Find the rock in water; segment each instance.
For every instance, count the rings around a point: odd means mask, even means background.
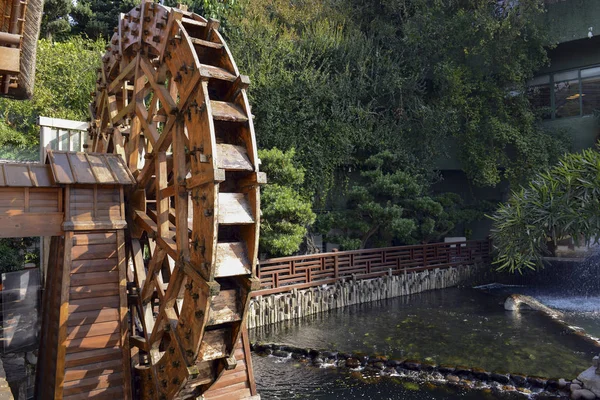
[[[505,310],[512,311],[519,311],[521,304],[526,304],[529,308],[540,311],[546,314],[551,317],[556,318],[562,318],[563,314],[559,312],[548,307],[537,300],[529,296],[518,294],[511,294],[505,301],[504,306]]]
[[[600,375],[596,375],[596,367],[590,367],[585,371],[580,374],[577,379],[582,382],[584,387],[595,394],[595,395],[600,397]]]

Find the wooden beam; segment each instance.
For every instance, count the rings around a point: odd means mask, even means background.
[[[168,173],[166,153],[164,152],[159,152],[156,156],[155,166],[156,166],[155,174],[156,178],[156,185],[157,201],[156,205],[157,209],[157,230],[158,236],[164,238],[169,236],[169,197],[160,198],[160,193],[162,189],[166,189],[168,184],[168,179],[167,177]]]
[[[187,190],[191,190],[194,188],[204,185],[208,183],[213,183],[211,184],[220,183],[225,181],[225,169],[214,169],[214,176],[211,176],[211,174],[197,174],[185,180],[185,185]]]
[[[4,73],[17,74],[20,72],[20,49],[18,48],[0,47],[0,72]]]
[[[148,62],[145,58],[141,58],[140,65],[146,76],[150,84],[154,90],[154,94],[158,96],[163,106],[169,114],[174,114],[178,111],[177,105],[175,101],[171,96],[168,90],[165,85],[156,81],[156,72],[152,66]]]
[[[138,55],[128,64],[116,78],[112,81],[108,87],[108,93],[112,94],[116,92],[120,88],[124,85],[125,81],[129,78],[131,74],[137,66],[139,55]]]
[[[150,124],[148,121],[148,113],[144,105],[141,101],[138,101],[130,104],[135,104],[136,115],[138,116],[141,127],[145,134],[145,137],[149,140],[154,148],[156,143],[159,138],[159,134],[154,124]]]

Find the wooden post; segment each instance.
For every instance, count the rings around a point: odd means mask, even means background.
[[[334,276],[337,280],[339,277],[339,265],[338,254],[335,254],[333,255],[334,259]],[[323,260],[326,258],[322,257],[322,261]]]

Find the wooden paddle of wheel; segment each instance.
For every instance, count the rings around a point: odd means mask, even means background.
[[[246,90],[249,80],[239,73],[228,48],[218,30],[219,23],[188,12],[145,1],[121,17],[98,72],[97,87],[91,107],[92,119],[88,151],[121,154],[137,182],[126,201],[129,230],[131,234],[128,251],[133,268],[130,287],[132,331],[129,343],[139,349],[141,363],[136,367],[141,380],[141,398],[156,399],[191,398],[206,392],[224,370],[236,368],[235,346],[240,339],[251,291],[259,286],[255,275],[259,229],[259,184],[266,182],[259,170],[254,130]]]

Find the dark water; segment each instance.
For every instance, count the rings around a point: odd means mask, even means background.
[[[535,311],[515,313],[503,310],[504,294],[492,294],[473,289],[460,289],[452,288],[350,307],[294,321],[290,321],[250,331],[250,340],[294,345],[300,347],[336,350],[347,352],[358,351],[370,354],[383,354],[396,359],[407,358],[439,364],[460,365],[481,368],[489,371],[518,373],[537,376],[573,378],[589,367],[592,357],[598,350],[575,336],[565,333],[561,327],[547,317]]]
[[[418,400],[456,399],[472,400],[501,399],[512,399],[518,396],[495,394],[476,390],[466,391],[444,385],[438,386],[428,383],[419,383],[406,381],[392,377],[367,380],[362,378],[360,373],[351,373],[329,368],[319,368],[298,364],[293,359],[284,360],[273,357],[267,357],[253,356],[253,366],[258,390],[263,400],[289,399],[309,399],[332,400],[337,399]]]

